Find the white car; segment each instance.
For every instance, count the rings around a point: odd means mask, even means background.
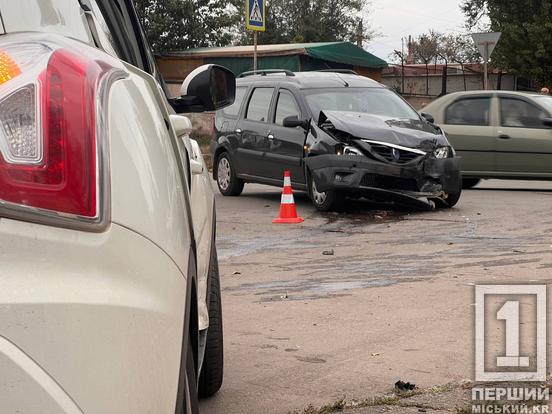
[[[223,362],[222,321],[215,230],[214,196],[198,144],[189,139],[190,121],[177,113],[217,109],[233,103],[235,79],[227,69],[208,64],[191,74],[182,85],[183,97],[169,100],[130,0],[0,0],[0,413],[47,414],[198,413],[197,397],[213,395],[221,386]]]

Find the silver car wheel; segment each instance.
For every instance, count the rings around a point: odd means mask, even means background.
[[[223,191],[227,190],[230,184],[231,176],[231,169],[230,164],[227,158],[222,157],[218,163],[217,176],[217,180],[220,187]]]
[[[314,200],[314,201],[317,205],[321,205],[325,202],[327,197],[327,193],[325,192],[320,192],[317,190],[316,185],[313,178],[312,178],[311,182],[312,196]]]

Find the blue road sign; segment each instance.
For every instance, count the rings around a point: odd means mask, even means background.
[[[265,0],[246,0],[246,26],[248,30],[265,31],[266,16],[265,15]]]

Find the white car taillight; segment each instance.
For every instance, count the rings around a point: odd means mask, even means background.
[[[12,40],[15,36],[10,36],[7,43],[0,41],[0,215],[17,216],[17,212],[25,214],[23,219],[65,225],[100,222],[102,217],[102,169],[104,165],[100,148],[105,145],[105,136],[101,136],[100,131],[105,131],[104,118],[106,90],[110,80],[124,76],[123,66],[116,60],[99,51],[55,35],[27,35],[22,42]]]

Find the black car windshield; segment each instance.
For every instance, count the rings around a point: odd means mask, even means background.
[[[390,118],[407,119],[411,119],[420,120],[419,116],[416,111],[409,106],[404,100],[388,89],[382,88],[364,88],[344,87],[342,88],[306,89],[305,94],[307,103],[314,118],[317,120],[321,110],[328,110],[358,112],[382,116]]]

